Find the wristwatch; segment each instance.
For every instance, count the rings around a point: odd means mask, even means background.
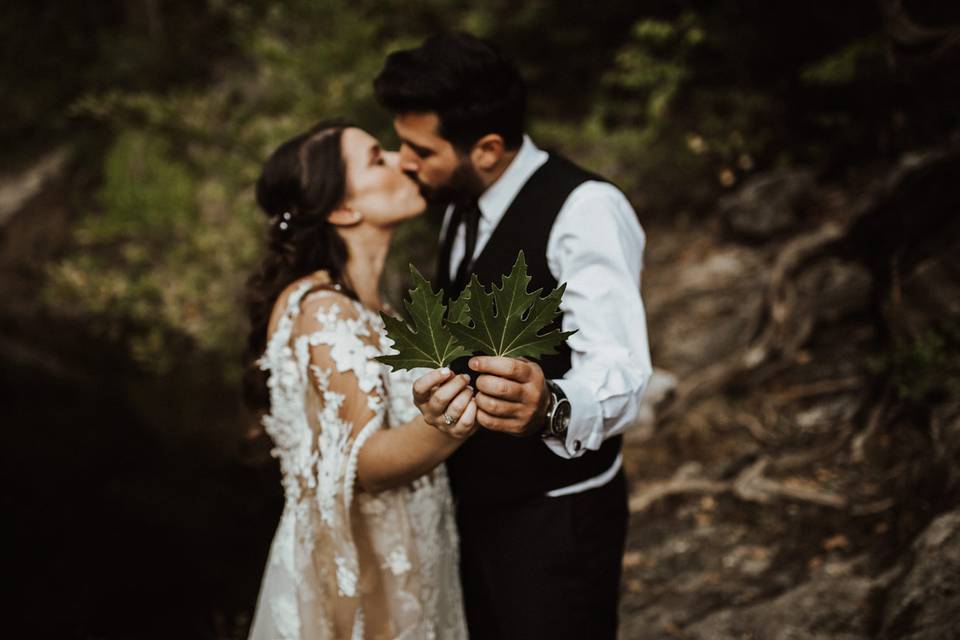
[[[571,405],[562,389],[551,380],[545,380],[546,384],[550,393],[550,397],[545,419],[545,424],[541,434],[542,438],[555,437],[563,440],[566,436],[571,416]]]

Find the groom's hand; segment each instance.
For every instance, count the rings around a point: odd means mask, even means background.
[[[480,375],[476,382],[477,423],[488,429],[518,436],[527,436],[537,433],[542,429],[549,395],[546,387],[544,373],[538,364],[527,360],[492,356],[475,356],[469,360],[469,367]]]

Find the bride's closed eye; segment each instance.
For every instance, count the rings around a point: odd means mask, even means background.
[[[372,166],[377,165],[382,166],[386,164],[386,163],[382,149],[379,145],[374,145],[370,151],[370,165]]]

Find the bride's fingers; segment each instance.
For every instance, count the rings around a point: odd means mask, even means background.
[[[469,376],[465,374],[454,377],[441,385],[434,390],[426,403],[426,407],[431,415],[436,416],[441,416],[444,412],[452,400],[465,388],[469,381]]]
[[[454,373],[448,368],[443,368],[434,370],[427,373],[416,380],[413,384],[413,392],[416,404],[421,404],[429,399],[429,395],[430,391],[440,384],[448,380]]]
[[[458,419],[464,412],[473,395],[472,389],[469,387],[465,387],[460,392],[447,406],[442,413],[456,419]]]
[[[460,376],[455,375],[451,372],[445,378],[443,373],[433,372],[424,376],[416,382],[424,381],[419,389],[415,382],[414,393],[414,402],[424,414],[436,415],[463,386],[460,380]],[[430,386],[427,385],[435,380],[437,381]],[[439,374],[434,377],[434,373]]]
[[[477,427],[476,421],[477,409],[474,399],[471,398],[459,419],[451,431],[451,435],[458,437],[465,437],[473,432]]]

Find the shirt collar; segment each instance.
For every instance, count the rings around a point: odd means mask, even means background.
[[[495,225],[499,222],[517,194],[533,173],[548,160],[548,154],[537,147],[528,136],[524,135],[521,146],[517,154],[499,178],[482,193],[478,200],[478,204],[482,219],[490,224]]]

